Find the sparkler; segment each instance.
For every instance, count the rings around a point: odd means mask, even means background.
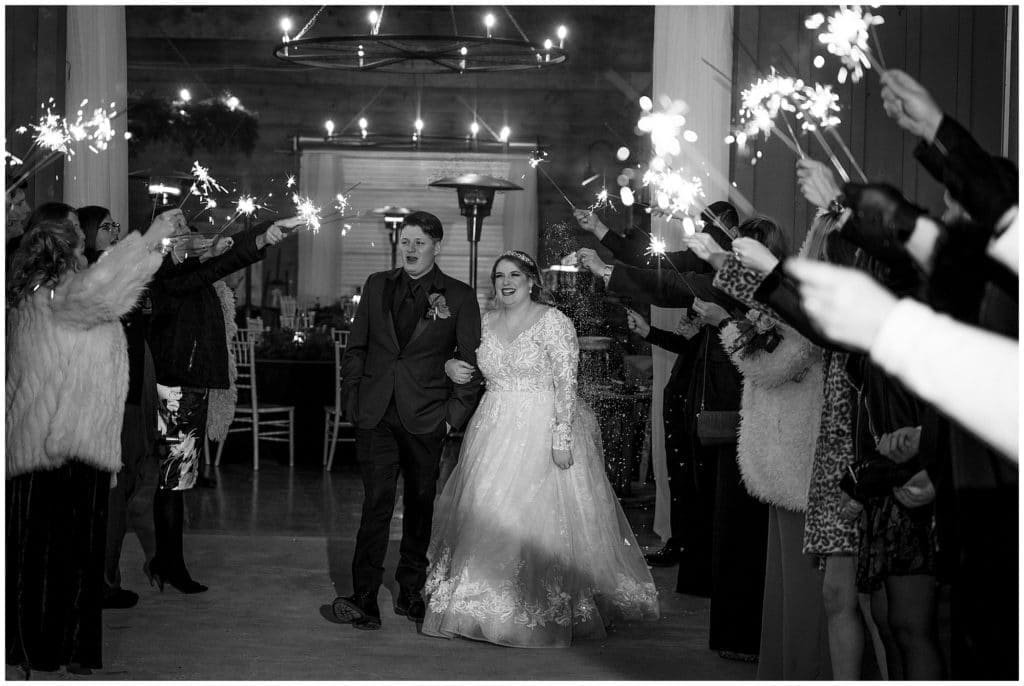
[[[665,256],[667,248],[666,243],[662,238],[652,235],[650,239],[649,245],[645,251],[645,254],[649,256]]]
[[[850,181],[850,177],[821,133],[821,129],[831,129],[842,122],[834,113],[839,112],[838,95],[832,92],[830,85],[815,84],[813,87],[809,86],[803,90],[803,98],[799,104],[800,112],[797,116],[803,119],[802,128],[813,133],[816,139],[825,151],[833,165],[846,184]]]
[[[51,97],[48,102],[40,105],[45,109],[45,113],[36,124],[18,127],[15,132],[25,135],[30,128],[34,131],[33,142],[23,160],[5,151],[5,157],[10,165],[28,167],[8,188],[8,192],[61,155],[71,157],[76,153],[74,144],[84,142],[93,153],[104,151],[116,133],[111,123],[118,115],[115,103],[111,103],[109,111],[102,107],[94,109],[91,115],[87,117],[85,108],[89,101],[85,99],[80,104],[74,121],[53,112],[51,107],[56,101]],[[37,151],[43,154],[43,159],[38,159]]]
[[[528,162],[531,167],[542,173],[545,177],[559,193],[570,207],[574,211],[576,208],[572,202],[541,165],[543,163],[548,161],[549,153],[546,151],[538,149],[531,152]]]
[[[794,100],[800,98],[800,91],[804,85],[802,80],[779,76],[772,67],[770,75],[766,78],[759,78],[746,89],[741,92],[741,106],[739,112],[742,129],[735,134],[738,140],[740,132],[748,137],[762,133],[766,140],[773,131],[792,151],[802,158],[805,156],[796,139],[795,134],[784,112],[797,112]],[[780,114],[792,137],[787,137],[775,124],[775,120]]]
[[[610,207],[613,211],[617,211],[613,200],[605,187],[602,187],[601,191],[596,194],[596,201],[588,208],[590,212]]]
[[[207,200],[214,190],[226,193],[226,189],[217,182],[209,173],[208,168],[202,167],[198,161],[194,161],[192,172],[194,180],[188,192],[179,205],[179,209],[183,206],[190,196],[194,194],[201,199]]]
[[[818,35],[819,42],[825,44],[828,52],[839,57],[842,64],[837,77],[838,83],[845,83],[848,75],[855,83],[859,81],[865,68],[874,68],[880,72],[885,70],[885,66],[873,57],[868,43],[869,35],[873,35],[875,26],[884,23],[884,17],[874,15],[868,10],[864,10],[858,5],[840,7],[835,13],[826,19],[823,14],[819,13],[809,16],[805,22],[806,27],[813,30],[819,28],[827,22],[826,31]]]
[[[310,198],[306,197],[301,197],[297,194],[293,194],[292,199],[295,205],[297,216],[303,220],[307,229],[311,230],[314,234],[318,233],[321,225],[320,208],[316,206]]]

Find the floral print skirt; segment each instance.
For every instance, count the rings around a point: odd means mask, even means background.
[[[171,387],[158,384],[158,424],[159,488],[165,490],[189,490],[197,482],[200,453],[205,440],[208,400],[208,388]]]

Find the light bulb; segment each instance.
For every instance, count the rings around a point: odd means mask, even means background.
[[[470,130],[471,132],[474,137],[478,134],[479,130],[479,124],[475,121],[471,123]]]
[[[375,26],[379,18],[377,11],[371,10],[368,16],[369,23]]]
[[[424,126],[422,119],[417,118],[414,124],[414,126],[417,132],[418,133],[422,132],[422,130]]]
[[[335,123],[331,120],[327,120],[324,125],[328,136],[332,135],[335,128]]]
[[[485,26],[488,28],[492,28],[495,23],[495,19],[493,14],[487,14],[484,19]]]
[[[290,32],[292,28],[292,23],[289,17],[283,17],[280,22],[281,30],[285,32],[286,34]]]
[[[560,49],[564,48],[564,41],[567,35],[567,29],[564,25],[560,25],[557,30],[557,36],[559,40],[559,47]]]
[[[545,39],[544,44],[545,51],[546,50],[550,50],[553,46],[553,42],[549,39]]]
[[[368,122],[366,118],[360,118],[358,122],[358,124],[361,129],[365,129],[368,128]]]
[[[500,142],[507,142],[510,136],[511,132],[509,126],[504,126],[500,132]]]

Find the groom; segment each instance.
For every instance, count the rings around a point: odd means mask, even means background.
[[[442,443],[450,428],[462,428],[476,407],[481,383],[478,373],[468,383],[453,385],[445,376],[444,363],[454,356],[475,366],[481,331],[480,311],[473,288],[444,274],[435,264],[444,232],[439,218],[423,211],[406,216],[398,239],[402,267],[368,276],[342,361],[342,390],[347,416],[356,426],[357,457],[364,487],[364,499],[352,566],[353,595],[333,601],[335,617],[360,629],[379,629],[381,621],[377,600],[395,502],[398,474],[403,475],[404,505],[400,559],[396,573],[399,590],[394,612],[421,622],[426,611],[421,591],[425,582],[429,539]]]

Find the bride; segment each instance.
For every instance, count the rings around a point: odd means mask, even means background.
[[[459,461],[437,502],[428,558],[431,562],[424,590],[429,596],[422,632],[443,637],[459,636],[515,647],[565,647],[578,638],[601,638],[614,619],[657,619],[659,612],[656,590],[640,549],[606,477],[599,430],[594,415],[576,396],[578,346],[573,323],[560,311],[541,302],[543,295],[537,263],[527,254],[513,250],[501,254],[490,272],[499,308],[485,315],[478,362],[488,388],[466,431]],[[462,381],[474,370],[469,365],[451,360],[447,366],[451,377]]]

